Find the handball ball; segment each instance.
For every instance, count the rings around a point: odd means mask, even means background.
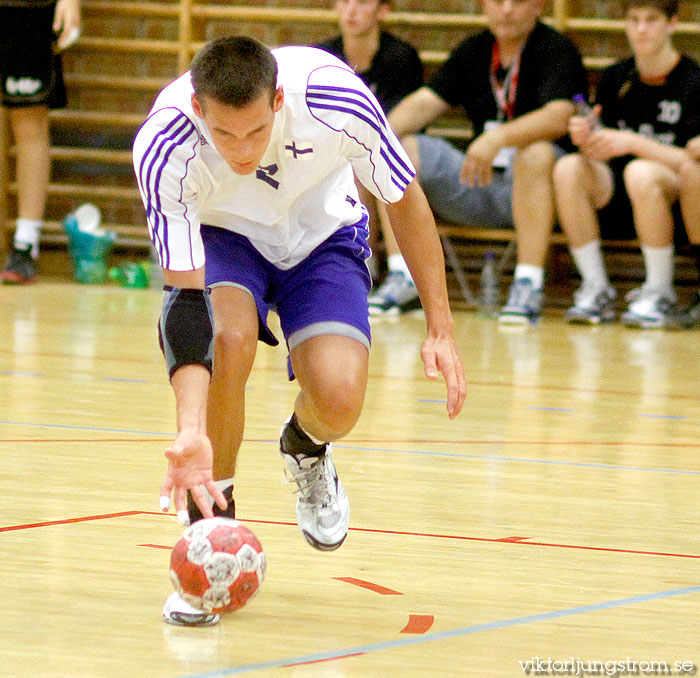
[[[175,590],[190,604],[205,611],[216,613],[240,609],[256,594],[264,579],[266,566],[266,559],[261,545],[253,532],[236,520],[220,517],[197,521],[187,528],[171,552],[170,573]]]

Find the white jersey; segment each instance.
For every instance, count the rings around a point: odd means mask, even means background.
[[[192,87],[189,72],[161,91],[147,119],[138,132],[134,145],[134,167],[146,211],[150,235],[164,267],[173,270],[191,270],[204,266],[204,253],[199,224],[221,227],[245,236],[269,262],[284,270],[295,266],[340,227],[357,222],[363,216],[352,171],[377,198],[385,202],[397,202],[414,176],[413,167],[386,120],[374,96],[346,64],[327,53],[310,47],[286,47],[272,50],[279,66],[278,83],[284,90],[284,105],[275,115],[271,140],[256,172],[237,176],[215,149],[205,122],[194,114],[191,103]]]

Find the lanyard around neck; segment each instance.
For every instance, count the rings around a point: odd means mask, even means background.
[[[498,108],[498,121],[511,120],[514,115],[516,93],[519,75],[520,62],[522,49],[518,51],[506,73],[505,77],[501,82],[498,77],[498,72],[501,67],[500,50],[497,41],[494,41],[492,48],[492,57],[490,69],[490,80],[491,86]]]

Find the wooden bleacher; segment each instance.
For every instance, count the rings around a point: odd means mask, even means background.
[[[192,55],[208,40],[235,32],[253,36],[271,46],[287,44],[313,44],[337,32],[336,16],[329,0],[271,0],[263,6],[256,0],[232,4],[224,0],[82,0],[83,38],[63,56],[69,108],[51,113],[52,139],[52,180],[50,186],[41,248],[64,250],[67,242],[60,221],[81,202],[91,201],[102,210],[104,227],[118,232],[118,246],[129,256],[142,256],[149,248],[143,210],[131,169],[130,144],[159,90],[188,68]],[[423,11],[428,3],[411,0],[395,0],[387,22],[389,30],[417,45],[429,75],[464,37],[484,27],[477,0],[436,0],[430,3],[431,12]],[[581,48],[586,66],[593,72],[628,53],[619,3],[606,0],[551,0],[544,20],[572,37]],[[7,248],[14,225],[16,190],[14,179],[14,154],[4,113],[0,117],[0,247]],[[465,247],[507,247],[513,232],[440,224],[441,234],[460,244],[455,251],[470,275],[474,270]],[[680,50],[700,58],[700,0],[686,1],[675,41]],[[429,132],[459,138],[468,134],[467,122],[454,114],[439,121]],[[457,301],[462,297],[453,279],[451,293]]]

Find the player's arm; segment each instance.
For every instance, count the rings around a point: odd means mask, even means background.
[[[159,324],[159,336],[176,402],[177,434],[175,441],[164,451],[169,463],[161,488],[161,509],[168,511],[172,492],[179,521],[184,524],[190,523],[185,501],[187,489],[206,518],[211,518],[213,514],[202,488],[206,489],[223,510],[228,504],[212,478],[213,451],[206,430],[206,407],[213,362],[213,314],[208,291],[204,287],[204,268],[191,271],[175,271],[164,269],[165,292],[163,309]]]
[[[401,199],[386,206],[396,240],[410,270],[419,294],[426,318],[428,336],[422,346],[421,354],[425,367],[426,377],[434,379],[441,371],[446,381],[448,397],[447,408],[450,418],[454,418],[461,410],[466,396],[466,381],[454,334],[454,325],[449,306],[445,275],[445,263],[432,211],[418,182],[414,179],[407,187]]]
[[[178,110],[165,110],[154,114],[140,130],[134,145],[134,167],[149,223],[149,229],[156,243],[163,270],[165,286],[162,311],[158,326],[159,339],[176,401],[177,435],[174,441],[165,451],[168,467],[161,488],[161,509],[169,511],[171,492],[180,522],[187,524],[186,494],[189,489],[193,499],[205,517],[212,517],[212,511],[203,489],[207,490],[223,510],[227,502],[213,481],[212,467],[213,459],[211,444],[206,433],[206,407],[213,362],[213,315],[209,294],[204,285],[204,258],[196,209],[196,193],[188,188],[188,167],[199,139],[193,125],[188,129],[187,121]],[[162,132],[174,118],[179,122],[182,133],[178,140],[164,138]]]

